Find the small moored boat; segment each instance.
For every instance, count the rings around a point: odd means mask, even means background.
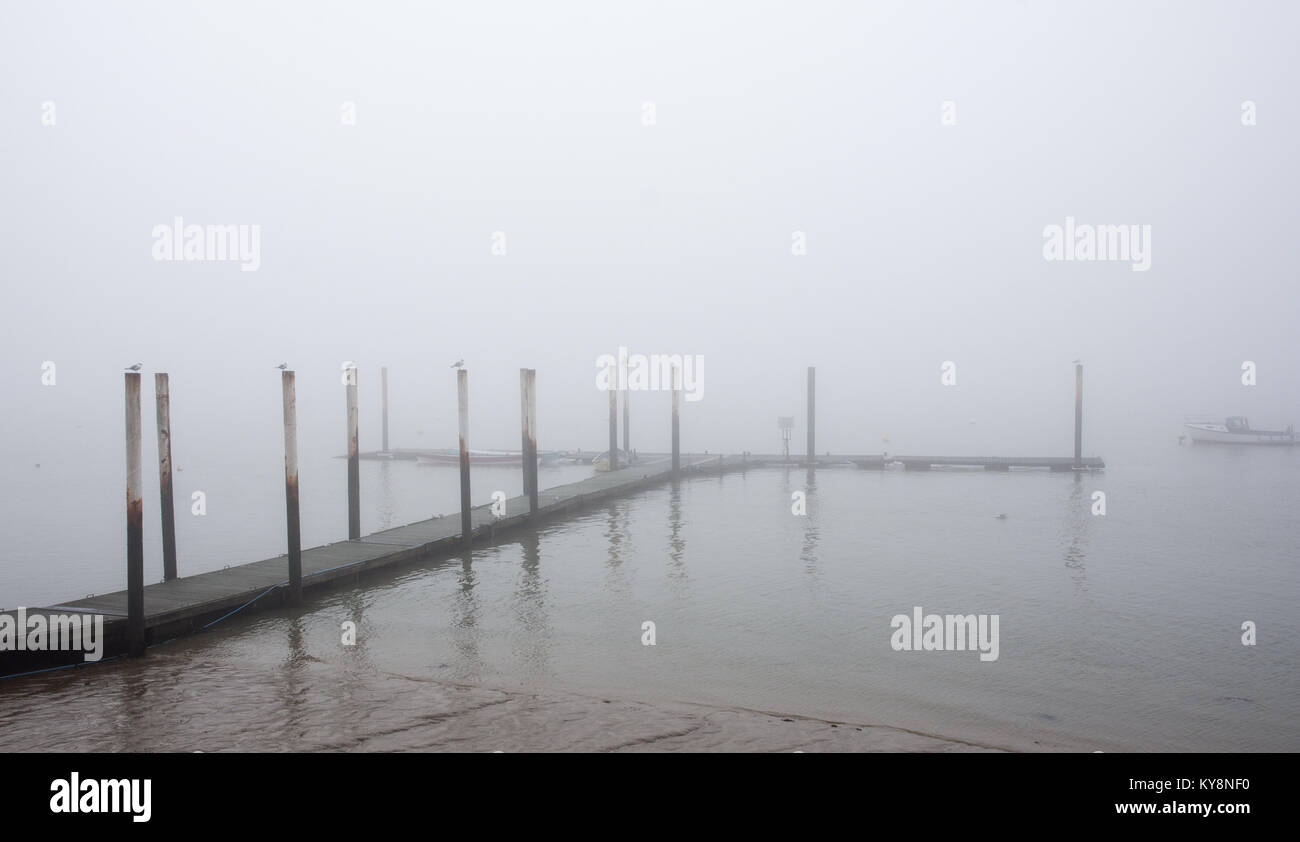
[[[609,459],[609,451],[607,450],[596,456],[592,463],[594,469],[601,472],[610,470]],[[632,460],[626,451],[620,449],[617,450],[618,468],[624,468],[630,466]]]
[[[1184,425],[1187,434],[1194,442],[1255,445],[1294,445],[1298,442],[1292,425],[1283,431],[1258,430],[1251,428],[1247,418],[1239,416],[1226,418],[1223,423],[1200,421],[1187,421]]]
[[[480,465],[494,464],[503,465],[521,465],[523,461],[522,451],[482,450],[469,449],[468,453],[472,463]],[[448,450],[441,451],[427,451],[417,454],[416,458],[417,464],[436,465],[458,465],[460,457],[459,450]],[[543,455],[539,453],[539,462],[543,461]]]

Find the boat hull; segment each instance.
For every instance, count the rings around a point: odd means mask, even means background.
[[[609,453],[607,451],[596,456],[592,463],[594,470],[601,472],[607,472],[610,470],[609,459]],[[629,467],[632,463],[630,456],[626,451],[619,450],[618,453],[618,463],[620,468],[624,468]]]
[[[1193,441],[1203,443],[1263,446],[1289,446],[1297,444],[1296,436],[1287,432],[1250,430],[1242,431],[1230,431],[1224,425],[1212,424],[1189,424],[1184,425],[1187,434]]]
[[[469,450],[470,463],[477,465],[522,465],[523,458],[521,453]],[[443,465],[458,465],[461,457],[457,451],[449,453],[426,453],[418,455],[416,460],[418,464]],[[540,464],[543,458],[539,455],[538,459]]]

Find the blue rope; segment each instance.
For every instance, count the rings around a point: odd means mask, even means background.
[[[201,627],[204,630],[241,611],[260,599],[272,591],[289,583],[286,581],[272,586],[262,593],[242,605],[219,618],[216,619]]]
[[[123,655],[116,655],[93,662],[75,663],[0,676],[0,680],[8,679],[85,666],[87,663],[96,664],[119,659]],[[286,586],[290,583],[286,580],[270,587],[260,594],[247,602],[224,615],[202,626],[200,630],[205,630],[218,623],[240,612],[278,588]],[[311,575],[316,576],[333,571],[350,567],[365,563],[366,559],[350,562],[320,571]],[[148,648],[154,648],[181,638],[170,638],[170,639],[152,644]]]
[[[0,680],[27,676],[60,670],[85,666],[88,664],[97,664],[121,658],[121,655],[115,655],[107,658],[102,658],[98,661],[75,663],[18,673],[11,674],[0,676]]]

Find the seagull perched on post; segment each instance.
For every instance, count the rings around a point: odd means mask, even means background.
[[[275,367],[280,370],[286,370],[287,368],[287,363],[282,362],[282,363]]]
[[[456,369],[460,369],[464,367],[464,362],[463,358],[449,366]]]
[[[140,371],[142,367],[142,363],[137,363],[127,367],[125,370],[136,372]]]

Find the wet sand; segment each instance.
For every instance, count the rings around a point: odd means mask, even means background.
[[[991,751],[998,749],[881,726],[841,723],[755,711],[716,708],[685,704],[651,704],[634,701],[592,698],[573,694],[526,694],[486,688],[438,685],[418,691],[439,707],[439,712],[418,718],[397,731],[370,732],[363,728],[345,743],[328,743],[294,750],[330,750],[340,748],[365,751],[416,750],[432,751],[575,752],[912,752]]]
[[[88,699],[77,692],[110,676],[68,672],[18,680],[0,688],[0,751],[108,752],[113,751],[173,752],[270,751],[313,752],[398,752],[421,751],[482,752],[933,752],[997,751],[1001,749],[882,726],[681,703],[653,703],[557,692],[536,693],[467,685],[390,673],[372,673],[357,685],[327,664],[313,659],[266,674],[268,693],[238,699],[202,692],[184,682],[161,688],[131,674],[133,664],[114,671],[122,680],[107,696],[117,701],[106,705],[103,686]]]

